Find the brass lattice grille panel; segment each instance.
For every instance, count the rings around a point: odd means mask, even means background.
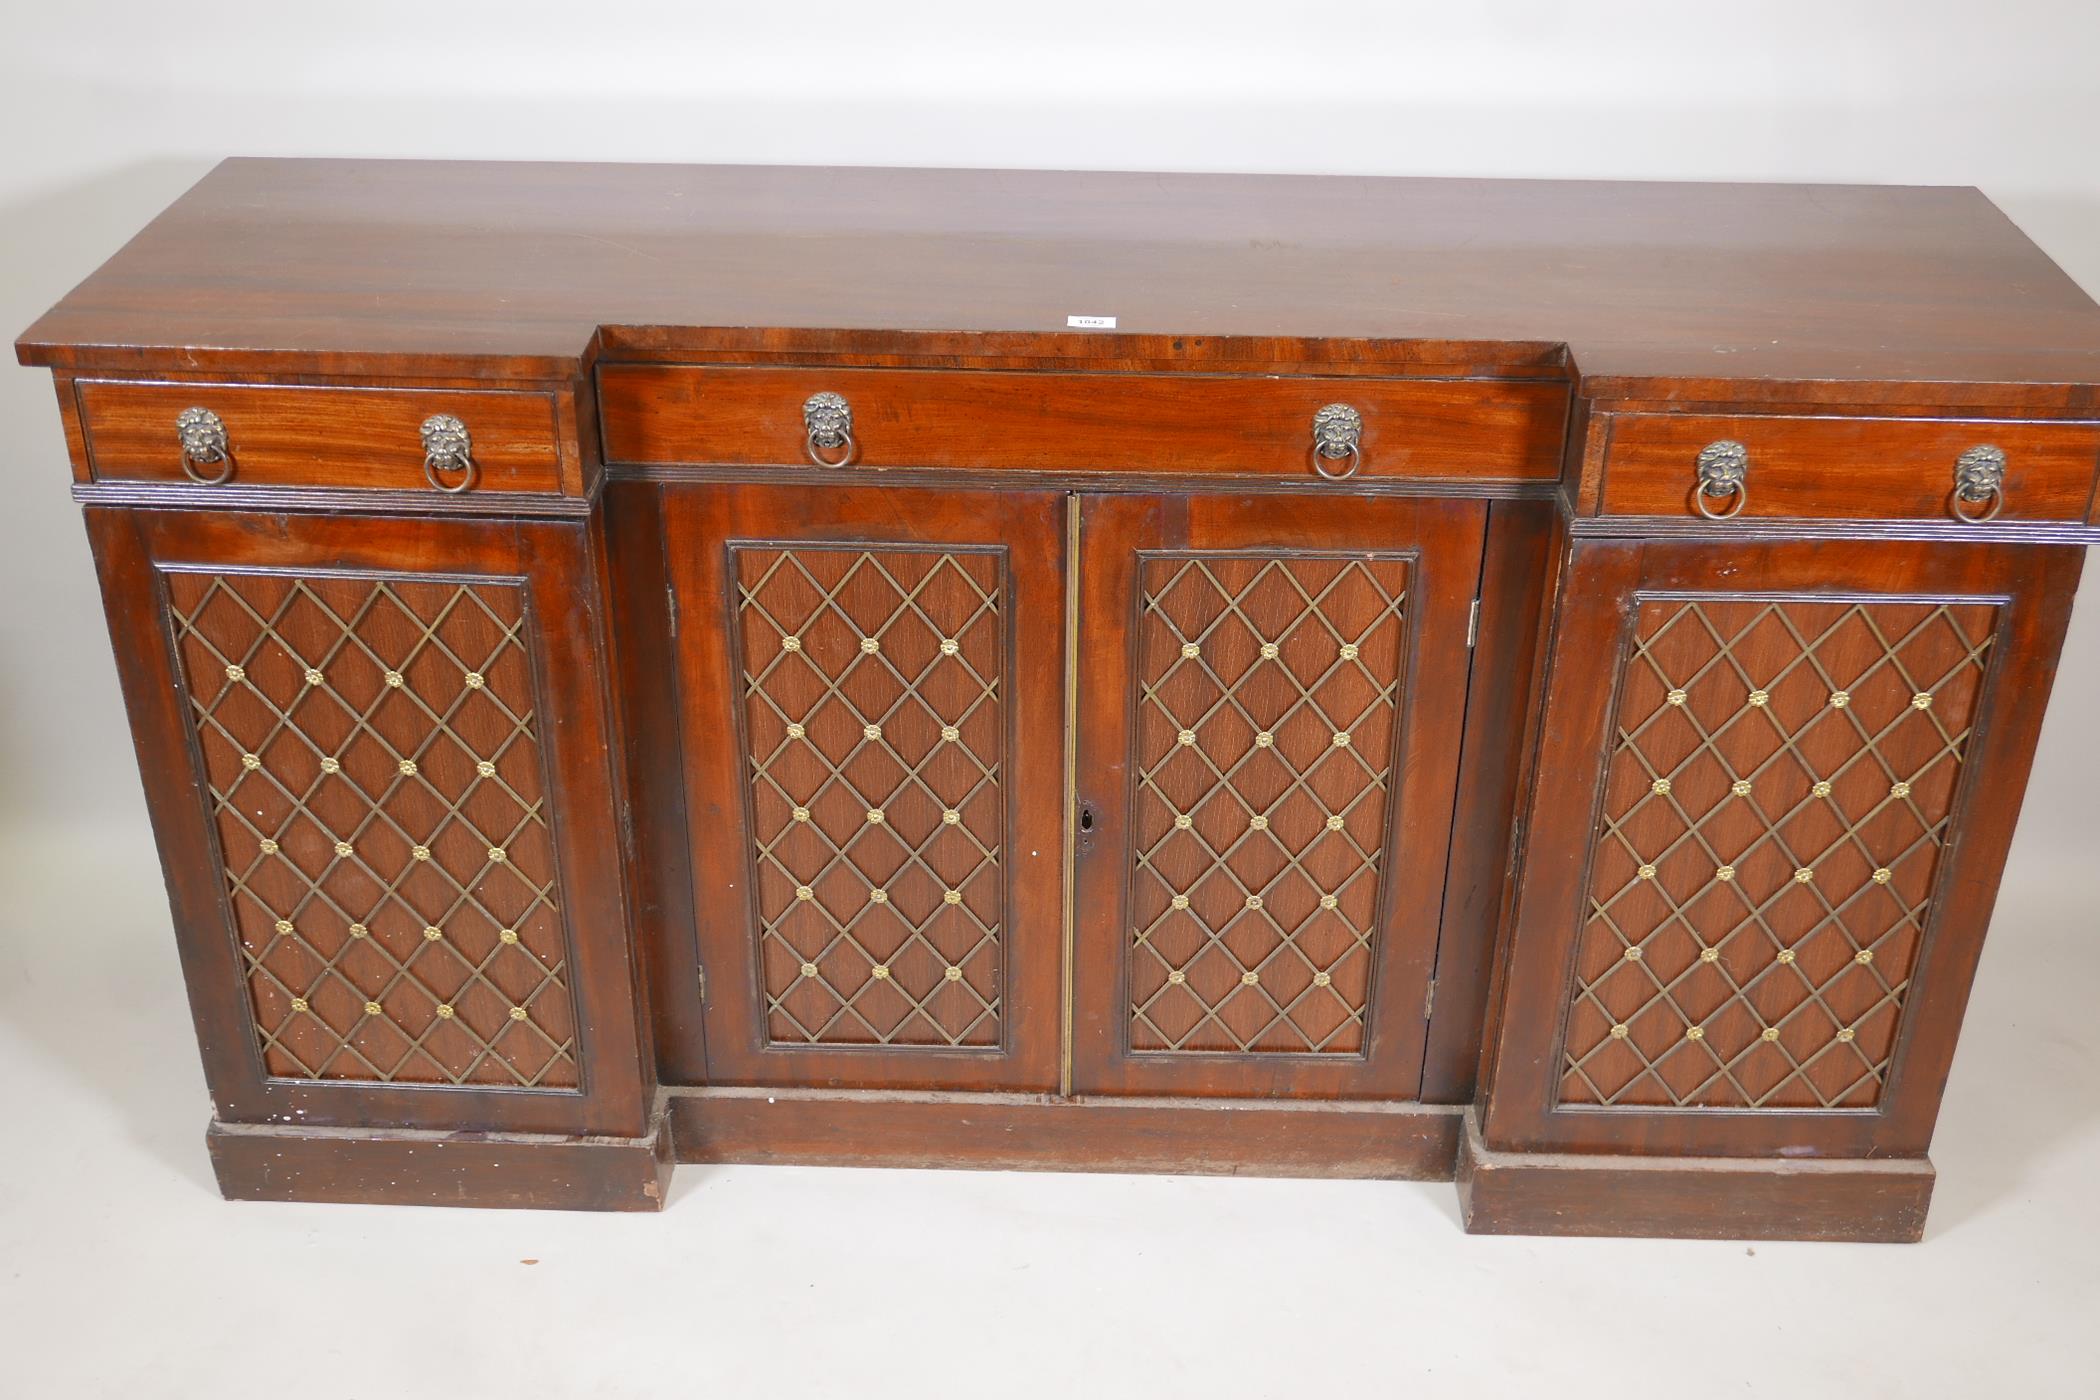
[[[1364,1049],[1398,709],[1405,670],[1407,559],[1363,554],[1339,557],[1206,553],[1141,559],[1137,649],[1136,763],[1128,977],[1133,1051],[1361,1053]]]
[[[520,587],[405,578],[167,573],[173,624],[266,1072],[274,1077],[573,1089],[579,1081],[541,756],[534,725],[534,683]]]
[[[796,547],[736,547],[738,639],[742,669],[761,976],[770,1042],[791,1044],[991,1047],[1001,1043],[1004,788],[1002,554],[994,551]]]
[[[1660,1107],[1866,1107],[1877,1103],[1893,1052],[1987,663],[1997,609],[1993,605],[1699,598],[1644,601],[1624,676],[1565,1037],[1562,1102]]]

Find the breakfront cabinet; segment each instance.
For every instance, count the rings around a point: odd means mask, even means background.
[[[653,1209],[677,1160],[1454,1177],[1472,1230],[1902,1240],[1920,1235],[1934,1175],[1927,1154],[2087,544],[2100,538],[2100,311],[1973,190],[234,160],[223,164],[20,339],[19,357],[54,372],[213,1101],[207,1144],[228,1197]]]

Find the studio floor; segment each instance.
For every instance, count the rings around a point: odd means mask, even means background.
[[[1437,1396],[1672,1397],[2092,1396],[2100,1393],[2100,1017],[2100,925],[2074,871],[2044,871],[2015,851],[1933,1151],[1941,1176],[1925,1243],[1914,1247],[1468,1238],[1450,1186],[1435,1184],[684,1166],[660,1217],[222,1203],[201,1143],[208,1107],[182,1001],[156,863],[144,831],[44,834],[0,847],[0,1067],[9,1097],[0,1216],[0,1394],[28,1397],[333,1397],[882,1396]]]

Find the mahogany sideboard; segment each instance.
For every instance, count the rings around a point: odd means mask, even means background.
[[[898,170],[232,160],[220,166],[20,338],[20,360],[54,370],[214,1106],[207,1144],[227,1197],[654,1209],[674,1160],[1454,1178],[1473,1231],[1914,1240],[1935,1179],[1926,1155],[2088,543],[2100,541],[2100,310],[1975,190]]]

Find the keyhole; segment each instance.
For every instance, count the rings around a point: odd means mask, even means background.
[[[1079,829],[1083,832],[1090,832],[1094,824],[1094,818],[1091,808],[1083,806],[1080,810],[1079,817]]]

